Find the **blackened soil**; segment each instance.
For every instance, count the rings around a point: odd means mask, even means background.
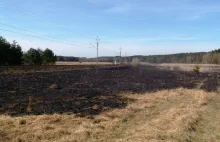
[[[130,100],[121,97],[117,94],[121,92],[132,92],[137,93],[152,92],[164,89],[173,89],[181,87],[186,88],[195,88],[198,83],[203,81],[204,83],[202,89],[209,91],[214,91],[218,85],[218,81],[217,80],[219,75],[215,74],[211,76],[208,74],[201,74],[197,76],[192,72],[187,72],[159,70],[153,67],[146,66],[136,67],[125,66],[123,67],[101,68],[97,70],[93,69],[87,70],[78,70],[55,72],[42,72],[36,73],[16,74],[0,75],[0,114],[7,114],[15,116],[32,114],[37,115],[43,114],[64,113],[75,113],[83,116],[90,115],[95,115],[112,108],[124,108]],[[54,82],[60,85],[62,89],[54,90],[48,89]],[[28,105],[31,110],[27,111]]]

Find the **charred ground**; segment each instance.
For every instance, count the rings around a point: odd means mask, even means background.
[[[0,114],[7,114],[15,116],[31,114],[38,115],[42,114],[65,113],[73,113],[82,116],[88,116],[95,115],[112,108],[124,108],[130,100],[120,97],[117,93],[124,92],[132,92],[137,93],[152,92],[165,89],[173,89],[181,87],[186,88],[194,88],[198,87],[207,91],[215,91],[218,85],[219,75],[218,73],[214,73],[210,74],[206,73],[201,73],[198,77],[192,72],[173,71],[163,70],[158,70],[157,68],[150,66],[141,66],[137,67],[125,66],[120,67],[99,67],[98,71],[97,69],[74,70],[70,71],[50,72],[27,73],[17,74],[10,74],[0,75]],[[61,89],[53,90],[49,89],[50,86],[55,83],[60,85]],[[27,106],[31,106],[31,111],[27,111]]]

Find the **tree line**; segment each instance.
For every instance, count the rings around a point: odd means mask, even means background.
[[[170,55],[155,55],[143,56],[139,55],[135,56],[122,57],[120,58],[119,56],[111,57],[99,57],[99,61],[102,62],[112,62],[117,61],[118,63],[121,59],[121,62],[132,62],[134,58],[140,62],[155,63],[179,63],[198,64],[220,64],[220,49],[219,49],[208,52],[204,52],[190,53],[169,54]],[[66,57],[62,56],[63,57],[61,58],[65,60],[60,60],[60,58],[58,58],[58,61],[64,61],[83,62],[96,62],[96,58],[88,58],[82,57],[84,58],[76,57]]]
[[[188,53],[173,54],[167,55],[160,55],[142,56],[132,56],[127,58],[127,59],[130,63],[134,57],[135,58],[139,59],[140,62],[155,63],[180,63],[197,64],[220,64],[220,49],[219,49],[217,50],[216,50],[208,52]]]
[[[120,59],[122,63],[123,62],[132,62],[134,59],[140,61],[138,62],[155,63],[178,63],[197,64],[220,64],[220,49],[219,49],[208,52],[204,52],[190,53],[169,54],[170,55],[154,55],[144,56],[138,55],[134,56],[122,57],[120,58],[119,56],[111,57],[99,57],[99,61],[102,62],[112,62],[117,61],[118,63]],[[92,62],[96,61],[96,58],[86,58],[87,63],[88,62]]]
[[[39,48],[38,49],[30,48],[27,52],[23,52],[21,46],[15,41],[12,42],[12,44],[10,43],[4,38],[0,36],[0,65],[36,65],[49,64],[53,64],[55,63],[57,59],[55,54],[54,54],[52,50],[48,49],[42,50]]]
[[[57,56],[57,61],[68,62],[79,62],[79,58],[77,57],[73,57],[61,56]]]
[[[74,57],[70,57],[60,56],[56,57],[53,52],[52,50],[48,49],[43,50],[30,48],[27,52],[23,52],[21,46],[15,41],[14,40],[11,44],[5,39],[2,37],[0,37],[0,65],[36,65],[49,64],[53,64],[57,61],[78,62],[95,62],[96,58]],[[154,63],[183,63],[204,64],[220,64],[220,49],[218,49],[208,52],[184,53],[165,55],[161,55],[139,56],[141,55],[135,56],[121,57],[117,56],[113,57],[106,56],[108,57],[99,57],[99,61],[102,62],[113,62],[115,61],[120,62],[118,61],[125,62],[132,62],[133,59],[138,59],[140,63],[141,62]]]

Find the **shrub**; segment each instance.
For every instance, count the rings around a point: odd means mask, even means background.
[[[24,63],[27,65],[41,65],[43,61],[42,57],[43,53],[44,52],[40,49],[36,49],[38,50],[31,48],[23,55]]]
[[[200,71],[200,67],[197,65],[195,65],[193,69],[194,72],[198,75]]]
[[[35,49],[31,48],[23,55],[24,63],[27,65],[35,65],[50,64],[54,64],[56,61],[57,60],[55,55],[54,55],[53,51],[49,49],[45,49],[44,51],[40,49]]]
[[[53,51],[47,48],[47,49],[43,51],[43,58],[42,56],[43,60],[43,64],[53,64],[57,61],[57,57],[54,55]]]

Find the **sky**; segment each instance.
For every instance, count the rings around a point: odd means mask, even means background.
[[[0,0],[0,35],[11,42],[15,40],[21,45],[23,50],[26,51],[30,48],[39,48],[44,49],[49,48],[53,50],[56,55],[84,57],[96,57],[96,38],[99,37],[99,56],[114,56],[119,55],[120,47],[122,48],[122,56],[141,55],[148,55],[169,54],[187,52],[194,52],[209,51],[220,48],[220,0],[27,0]]]

